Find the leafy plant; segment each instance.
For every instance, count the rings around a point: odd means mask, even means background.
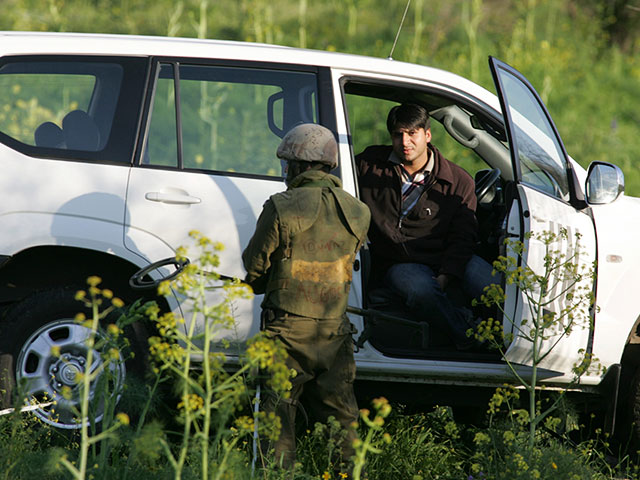
[[[278,393],[285,394],[290,387],[289,372],[284,362],[287,353],[282,346],[261,335],[253,338],[244,353],[230,372],[224,349],[230,346],[218,338],[221,331],[233,328],[234,324],[231,305],[234,299],[246,297],[250,292],[245,285],[233,280],[222,280],[214,270],[218,265],[217,251],[223,248],[196,232],[189,233],[200,249],[196,262],[190,263],[174,281],[161,283],[159,290],[162,295],[169,295],[174,291],[181,297],[190,317],[187,321],[171,312],[162,314],[157,304],[149,307],[147,312],[156,325],[158,335],[149,339],[151,353],[155,363],[155,371],[170,376],[178,386],[179,401],[177,407],[182,428],[177,440],[161,434],[158,443],[173,469],[175,479],[182,478],[189,455],[198,451],[197,468],[202,479],[222,478],[229,468],[240,441],[255,432],[267,435],[277,435],[279,428],[276,417],[257,412],[251,416],[235,414],[248,404],[253,395],[249,378],[261,369],[269,374],[268,386]],[[222,289],[226,300],[217,305],[206,305],[206,292],[211,289]],[[186,249],[180,249],[178,259],[186,260]],[[193,362],[196,357],[201,359],[196,370]]]
[[[83,480],[87,477],[90,458],[100,456],[103,462],[109,449],[108,441],[114,438],[115,431],[130,422],[129,415],[122,413],[114,414],[115,403],[119,397],[122,388],[120,370],[124,361],[120,352],[121,343],[117,340],[123,332],[122,328],[128,323],[125,316],[121,316],[116,323],[110,323],[104,331],[100,324],[116,309],[124,307],[122,300],[114,296],[110,290],[97,288],[101,282],[100,277],[92,276],[87,279],[88,289],[77,292],[76,299],[82,302],[92,312],[89,319],[82,313],[76,315],[75,321],[88,329],[86,363],[86,370],[76,372],[75,381],[78,385],[80,410],[75,412],[80,426],[80,437],[77,461],[70,460],[67,454],[63,454],[59,461],[71,474],[75,479]],[[64,398],[70,399],[72,395],[76,395],[69,386],[63,389]],[[95,419],[99,414],[101,418],[100,431],[97,431]],[[54,345],[52,354],[60,356],[59,347]],[[96,448],[100,444],[100,454]],[[106,308],[103,302],[109,302]],[[93,456],[89,450],[93,447]],[[102,358],[94,358],[98,354]]]
[[[524,242],[507,240],[508,256],[501,256],[494,264],[494,269],[504,275],[506,284],[516,286],[523,298],[524,304],[521,324],[510,318],[504,308],[506,297],[501,285],[493,285],[486,288],[480,302],[487,306],[496,307],[502,312],[504,319],[516,330],[513,335],[503,336],[502,324],[492,318],[482,321],[473,333],[478,340],[486,342],[499,351],[517,382],[524,387],[528,394],[528,409],[517,412],[521,420],[529,425],[528,446],[533,449],[537,428],[557,406],[561,396],[542,410],[538,398],[537,391],[540,387],[538,374],[542,364],[564,338],[577,329],[588,329],[591,325],[590,310],[594,303],[594,297],[592,289],[595,273],[595,265],[585,265],[580,258],[579,235],[574,244],[562,249],[568,240],[568,232],[563,228],[559,233],[543,232],[529,236],[526,240],[537,239],[544,247],[543,265],[539,271],[526,263]],[[530,345],[530,374],[525,377],[505,354],[508,346],[514,338],[523,340]],[[597,362],[586,351],[580,350],[581,359],[574,367],[575,383],[590,369],[598,369]],[[493,403],[498,402],[502,394],[500,388],[494,396]]]

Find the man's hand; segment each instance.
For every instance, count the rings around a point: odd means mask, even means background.
[[[434,278],[436,279],[436,280],[439,284],[442,291],[445,291],[449,283],[451,278],[450,275],[445,274],[441,274]]]

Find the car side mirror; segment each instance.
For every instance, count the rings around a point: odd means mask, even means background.
[[[585,185],[586,187],[586,199],[588,203],[593,205],[608,204],[614,202],[624,191],[624,174],[620,168],[610,163],[596,161],[590,164]]]

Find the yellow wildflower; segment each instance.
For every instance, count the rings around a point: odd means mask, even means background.
[[[191,411],[197,411],[203,408],[204,404],[203,398],[198,395],[194,394],[188,394],[183,397],[183,401],[178,404],[178,408],[184,408]]]
[[[72,396],[72,392],[70,387],[65,385],[62,389],[61,391],[62,395],[66,400],[70,400]]]
[[[487,444],[490,442],[490,436],[485,433],[481,432],[477,432],[474,438],[474,443],[478,445]]]
[[[384,419],[389,415],[391,411],[391,407],[388,401],[385,397],[380,397],[373,400],[372,403],[374,407],[379,413]]]
[[[158,305],[154,303],[155,304],[150,305],[145,311],[145,314],[150,317],[152,317],[156,316],[160,313],[160,309]]]
[[[128,415],[124,413],[120,412],[121,413],[116,414],[116,420],[123,425],[129,425],[130,421],[130,419]]]
[[[169,281],[165,280],[160,283],[157,290],[159,295],[163,296],[167,296],[171,294],[171,285]]]

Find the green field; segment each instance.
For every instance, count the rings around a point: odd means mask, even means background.
[[[584,166],[595,160],[609,161],[620,166],[625,174],[628,195],[640,195],[640,169],[636,165],[636,156],[640,148],[638,101],[640,94],[640,11],[630,0],[411,0],[392,58],[441,68],[466,76],[494,92],[487,61],[489,54],[509,63],[527,76],[546,102],[571,155]],[[404,0],[36,0],[3,0],[0,30],[91,32],[177,36],[262,42],[383,57],[389,57],[406,5]]]
[[[509,63],[528,77],[549,107],[570,155],[585,167],[597,159],[614,163],[624,170],[627,194],[640,196],[640,169],[634,156],[640,152],[640,6],[625,0],[411,0],[392,58],[441,68],[465,76],[494,92],[487,61],[489,54]],[[527,422],[515,392],[505,389],[491,405],[479,410],[472,421],[446,406],[416,410],[394,403],[388,416],[381,415],[380,404],[360,420],[360,452],[365,452],[369,480],[478,480],[551,479],[566,480],[639,478],[637,453],[625,438],[613,441],[600,430],[601,418],[580,417],[568,402],[539,431],[534,450],[527,447]],[[252,425],[244,420],[251,414],[252,383],[238,384],[228,403],[221,404],[211,416],[210,435],[202,436],[199,430],[207,412],[193,413],[191,430],[185,434],[186,408],[176,408],[174,385],[180,385],[180,378],[161,370],[125,392],[121,404],[131,417],[117,417],[115,409],[105,426],[90,433],[95,440],[86,450],[85,475],[75,477],[65,468],[63,458],[76,468],[88,439],[74,433],[55,431],[24,414],[0,415],[0,480],[89,478],[98,479],[285,479],[285,473],[258,464],[252,474]],[[383,57],[390,54],[407,3],[402,0],[0,0],[0,30],[93,32],[193,37],[262,42]],[[331,467],[331,426],[304,425],[299,450],[300,465],[295,479],[341,479]],[[185,454],[179,476],[174,461],[183,450]],[[204,393],[216,383],[201,386]]]

